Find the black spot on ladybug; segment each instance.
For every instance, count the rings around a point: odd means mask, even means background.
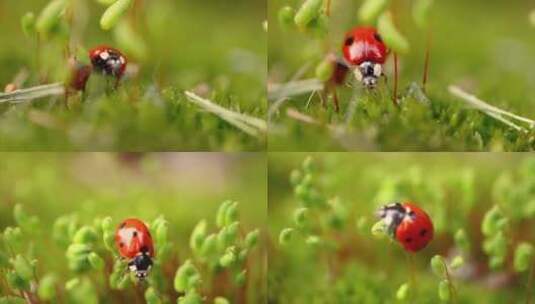
[[[420,236],[423,237],[427,234],[427,230],[423,229],[420,231]]]
[[[137,237],[138,234],[137,231],[134,231],[133,234],[132,234],[134,238]]]
[[[408,243],[412,242],[412,238],[407,238],[406,237],[405,242]]]
[[[375,32],[374,37],[378,42],[383,42],[382,37],[381,38],[380,34],[376,33]]]
[[[354,38],[352,37],[348,37],[347,39],[346,37],[345,44],[347,46],[348,46],[352,44],[353,44],[354,40]]]
[[[124,243],[122,242],[120,242],[119,245],[121,248],[124,247]]]

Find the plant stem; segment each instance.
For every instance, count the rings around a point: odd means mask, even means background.
[[[425,54],[424,65],[424,70],[422,82],[422,90],[425,94],[426,92],[426,85],[428,78],[429,62],[431,43],[431,30],[432,29],[428,28]]]
[[[411,292],[409,293],[411,300],[411,302],[414,302],[414,299],[417,298],[416,293],[417,289],[416,288],[416,280],[415,275],[416,277],[415,270],[414,261],[414,257],[412,253],[408,253],[406,254],[407,258],[407,261],[409,269],[410,279],[410,288]]]
[[[398,81],[398,60],[397,53],[394,53],[394,80],[393,97],[393,102],[395,106],[398,106],[397,99]]]
[[[531,302],[531,292],[534,278],[535,274],[535,258],[532,258],[532,263],[528,277],[528,279],[526,289],[526,304],[530,304]]]
[[[451,280],[451,279],[448,268],[445,262],[443,262],[444,270],[445,268],[446,279],[448,283],[448,286],[451,298],[451,303],[456,303],[456,293],[455,288]]]

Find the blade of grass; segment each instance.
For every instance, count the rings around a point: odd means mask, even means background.
[[[260,132],[264,133],[267,132],[267,125],[265,121],[261,119],[240,113],[232,111],[220,106],[209,100],[203,98],[190,91],[184,91],[185,95],[187,96],[189,101],[199,106],[207,111],[212,113],[231,124],[245,132],[253,136],[258,136]]]
[[[61,83],[54,83],[52,84],[42,85],[24,89],[17,90],[10,93],[6,93],[0,94],[0,103],[4,103],[8,102],[13,103],[18,103],[28,101],[35,99],[49,96],[64,95],[65,93],[64,85]]]
[[[468,93],[457,86],[451,84],[448,88],[449,92],[453,95],[460,98],[471,106],[484,112],[490,116],[494,117],[494,119],[498,115],[506,116],[528,124],[530,128],[535,127],[535,121],[498,108],[489,104],[484,101],[473,95]],[[511,126],[516,124],[502,117],[499,120],[505,123],[504,120],[509,122],[507,124]],[[490,115],[490,113],[494,113],[494,115]]]

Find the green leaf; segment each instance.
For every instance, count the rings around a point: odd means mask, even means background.
[[[386,45],[388,45],[395,53],[404,54],[408,53],[409,49],[409,44],[406,38],[398,31],[393,22],[392,18],[392,14],[389,12],[385,12],[379,17],[378,22],[377,28],[379,33],[382,37]]]
[[[439,283],[438,292],[439,298],[441,301],[448,302],[450,299],[450,290],[449,283],[447,280],[443,280]]]
[[[308,24],[319,16],[321,8],[322,8],[323,0],[306,0],[299,9],[295,15],[294,20],[295,23],[299,28],[304,29]]]
[[[100,20],[100,25],[103,30],[108,30],[115,26],[121,18],[131,6],[134,0],[118,0],[110,6],[109,6],[102,16]]]
[[[534,246],[526,242],[521,242],[516,248],[514,256],[514,268],[516,272],[522,272],[527,271],[531,267],[534,262],[535,251]]]
[[[40,299],[47,301],[49,301],[56,298],[56,291],[57,285],[59,281],[57,276],[54,274],[49,273],[42,277],[42,278],[39,283],[38,291],[38,295]]]
[[[431,263],[431,268],[433,272],[436,276],[440,278],[444,278],[446,274],[445,262],[443,257],[439,255],[435,255],[431,260],[430,265]]]

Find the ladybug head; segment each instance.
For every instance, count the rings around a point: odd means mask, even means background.
[[[354,72],[356,79],[364,85],[365,87],[370,89],[375,87],[377,83],[377,79],[382,75],[382,65],[378,63],[375,63],[371,61],[364,61],[359,65],[355,67]]]
[[[148,275],[153,264],[152,259],[145,250],[134,257],[132,261],[128,265],[130,270],[135,273],[136,277],[140,280],[144,280]]]
[[[388,235],[394,236],[397,228],[400,224],[407,216],[412,217],[414,216],[414,212],[411,211],[407,212],[407,209],[400,203],[395,203],[387,205],[380,208],[377,214],[383,221],[387,229]]]

